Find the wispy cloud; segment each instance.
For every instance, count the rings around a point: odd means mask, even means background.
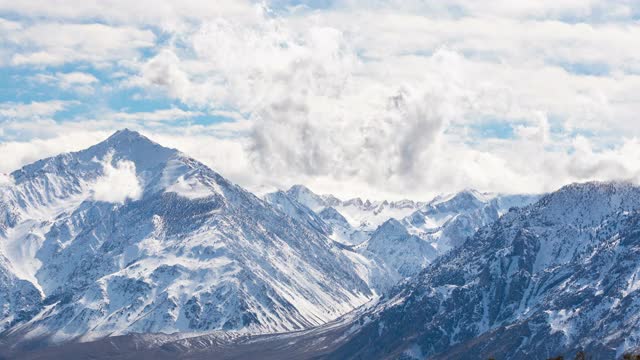
[[[95,76],[89,73],[76,71],[67,73],[57,72],[53,74],[46,73],[42,73],[34,75],[30,78],[34,81],[41,84],[47,84],[59,87],[60,89],[73,91],[83,95],[91,95],[94,91],[94,87],[99,81]]]
[[[50,100],[50,101],[23,103],[15,103],[11,102],[5,103],[0,103],[0,119],[4,118],[7,119],[34,119],[53,116],[56,113],[63,110],[76,102],[70,101]]]
[[[114,120],[150,122],[154,123],[159,122],[169,122],[182,119],[188,119],[203,115],[203,112],[197,111],[187,111],[177,108],[171,108],[167,109],[163,109],[147,112],[119,112],[107,115],[109,118]]]

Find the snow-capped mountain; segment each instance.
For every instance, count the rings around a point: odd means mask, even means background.
[[[317,214],[307,207],[294,200],[283,191],[279,191],[265,195],[265,200],[274,207],[286,215],[305,223],[310,227],[316,230],[323,235],[331,235],[332,231],[331,227],[325,222],[321,215]]]
[[[408,358],[529,359],[546,358],[563,354],[573,356],[580,348],[597,358],[617,358],[626,350],[635,349],[640,345],[639,286],[637,275],[640,271],[640,238],[637,233],[640,222],[640,187],[622,183],[588,183],[568,186],[541,198],[536,204],[510,211],[494,223],[479,230],[472,239],[434,262],[415,278],[399,286],[373,309],[362,315],[345,336],[350,338],[331,354],[331,358]]]
[[[40,293],[36,287],[28,281],[18,278],[11,270],[11,266],[8,260],[4,255],[0,254],[0,304],[2,304],[0,308],[0,332],[5,330],[16,324],[29,319],[39,312],[42,308]]]
[[[360,254],[356,261],[357,265],[366,267],[366,273],[375,273],[377,276],[363,276],[369,280],[370,286],[380,292],[384,292],[395,283],[418,273],[437,257],[462,244],[480,228],[495,221],[510,208],[527,205],[540,197],[536,195],[507,195],[484,193],[472,190],[466,190],[455,194],[439,196],[427,203],[423,203],[406,200],[397,202],[384,201],[376,203],[354,199],[345,202],[332,195],[318,195],[302,185],[297,185],[285,192],[280,191],[265,195],[266,200],[289,215],[305,222],[311,222],[337,242],[347,246],[346,250]],[[352,220],[355,216],[361,221],[359,225],[347,219],[340,211],[350,212]],[[321,225],[311,208],[315,209],[319,217],[325,225]],[[384,221],[372,230],[371,225]],[[353,259],[353,253],[345,254]],[[363,264],[362,257],[367,260]]]
[[[268,359],[524,359],[573,358],[579,350],[596,359],[618,359],[626,352],[640,349],[640,203],[640,187],[624,183],[587,183],[567,186],[524,208],[513,208],[492,224],[482,228],[468,241],[437,259],[417,276],[400,284],[378,302],[314,329],[257,338],[239,337],[232,339],[211,335],[164,341],[159,346],[150,340],[128,347],[138,355],[153,354],[159,359],[169,359],[177,348],[188,358],[203,359],[216,355],[229,359],[263,358]],[[133,341],[126,338],[116,344],[100,342],[86,344],[79,348],[86,352],[107,347],[117,353],[117,347],[129,344]],[[73,353],[71,348],[61,348],[59,354]]]
[[[303,185],[295,185],[287,190],[287,194],[300,203],[306,206],[317,213],[319,213],[323,210],[330,207],[340,213],[354,229],[365,231],[373,231],[380,225],[392,217],[399,220],[410,214],[421,207],[424,203],[410,200],[390,201],[377,201],[363,200],[359,198],[355,198],[347,200],[341,200],[332,195],[317,195]]]
[[[96,349],[109,349],[109,353],[136,356],[203,358],[220,355],[233,360],[259,356],[266,359],[297,358],[400,358],[537,359],[561,355],[572,356],[580,349],[597,358],[616,358],[626,351],[640,348],[640,280],[640,187],[624,183],[591,183],[570,185],[518,209],[532,197],[504,197],[468,192],[436,199],[416,211],[442,231],[456,219],[466,217],[480,229],[467,240],[458,242],[442,255],[416,232],[429,227],[407,227],[406,220],[386,219],[361,245],[341,245],[326,235],[333,225],[349,222],[333,205],[311,210],[284,192],[268,197],[273,207],[231,184],[197,162],[174,181],[156,182],[166,176],[146,176],[132,159],[141,188],[139,198],[118,203],[98,201],[91,184],[104,176],[105,162],[93,172],[78,164],[80,177],[74,191],[52,191],[48,197],[23,190],[26,177],[14,176],[16,184],[3,186],[3,235],[2,289],[18,289],[5,299],[5,326],[3,354],[21,354],[7,348],[11,335],[52,331],[63,337],[78,329],[106,334],[182,330],[181,335],[134,335],[60,347],[53,354],[95,353]],[[419,271],[416,276],[403,280],[379,300],[333,321],[329,320],[372,297],[369,285],[389,276],[391,268],[402,278]],[[244,329],[267,332],[290,327],[305,330],[257,337],[233,333],[188,334],[206,329]],[[38,251],[15,252],[11,242],[18,234]],[[11,261],[35,252],[37,261],[16,267]],[[24,170],[47,179],[44,183],[59,184],[58,175]],[[206,197],[195,196],[215,181]],[[229,327],[211,320],[240,321]],[[179,180],[184,196],[171,190]],[[42,293],[42,302],[24,302]],[[54,213],[53,220],[32,219]],[[81,193],[90,196],[79,202],[73,199]],[[35,352],[33,358],[47,358],[47,353]],[[112,162],[123,157],[108,151]],[[42,211],[40,204],[57,203]],[[56,169],[51,164],[39,168]]]
[[[227,180],[202,164],[173,149],[163,147],[135,132],[123,129],[103,142],[80,152],[64,154],[28,165],[11,174],[11,181],[0,187],[0,295],[3,301],[1,326],[5,330],[3,337],[43,338],[54,341],[138,332],[199,332],[223,329],[259,333],[301,329],[322,324],[369,301],[374,295],[351,261],[334,242],[324,235],[321,222],[315,222],[313,213],[307,222],[285,215],[289,210],[284,203],[277,209]]]
[[[55,350],[68,355],[81,348],[107,347],[117,354],[120,345],[168,359],[178,352],[198,359],[225,352],[231,358],[262,355],[266,358],[479,358],[531,359],[573,354],[582,348],[597,358],[616,358],[627,350],[640,348],[640,235],[640,187],[625,183],[572,184],[545,196],[487,194],[468,190],[424,203],[343,201],[329,195],[320,196],[301,186],[266,195],[263,201],[182,153],[161,146],[134,132],[123,130],[89,149],[38,161],[5,177],[0,185],[0,356],[20,354],[24,348],[11,346],[20,341],[29,346],[76,339],[96,341]],[[126,335],[105,343],[101,337]],[[369,302],[379,294],[384,294],[378,303]]]
[[[472,236],[479,228],[492,223],[511,208],[525,206],[532,203],[538,199],[540,195],[507,195],[487,193],[483,193],[473,190],[465,190],[458,193],[437,197],[410,215],[401,220],[409,232],[426,240],[436,248],[439,254],[443,254],[460,245],[468,238]]]
[[[403,224],[393,218],[388,220],[375,230],[361,251],[364,255],[374,259],[397,272],[400,278],[406,278],[415,275],[423,269],[437,257],[437,250],[430,244],[417,236],[409,234]]]
[[[352,263],[358,274],[377,295],[386,291],[407,275],[401,275],[398,269],[401,265],[405,271],[410,266],[415,266],[416,259],[421,258],[421,254],[414,257],[409,257],[404,261],[393,263],[384,261],[391,254],[398,254],[397,259],[414,245],[408,234],[405,240],[392,231],[387,232],[388,228],[384,224],[379,227],[383,229],[370,232],[354,229],[343,216],[332,207],[319,207],[319,213],[317,214],[306,206],[300,203],[289,193],[280,191],[264,195],[264,199],[279,211],[299,221],[307,224],[312,228],[327,236],[339,247],[341,251]],[[390,248],[383,249],[385,240],[380,238],[388,236]],[[371,251],[368,245],[373,234],[377,233],[376,240],[372,242]],[[416,239],[425,246],[430,246],[420,239]],[[409,265],[402,266],[405,261]],[[356,238],[361,236],[364,240]],[[404,229],[403,225],[397,224]]]

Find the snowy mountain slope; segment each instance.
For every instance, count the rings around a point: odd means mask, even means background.
[[[6,254],[8,274],[0,286],[14,288],[15,279],[27,279],[42,295],[42,304],[21,306],[25,309],[41,306],[42,312],[24,317],[4,333],[5,337],[43,337],[57,342],[81,336],[89,338],[135,332],[209,331],[218,329],[263,332],[286,331],[319,325],[369,301],[374,294],[358,275],[352,261],[310,222],[302,222],[285,214],[225,179],[202,164],[175,150],[165,148],[134,132],[125,130],[118,132],[105,141],[85,150],[39,161],[13,173],[14,184],[2,187],[2,232],[0,238],[2,253]],[[8,310],[2,321],[17,317]],[[24,292],[34,292],[28,285]]]
[[[294,200],[283,191],[278,191],[276,192],[265,195],[265,201],[270,204],[278,210],[289,216],[305,223],[310,227],[325,235],[330,235],[332,231],[331,227],[325,222],[323,218],[305,206]]]
[[[483,193],[473,190],[465,190],[458,193],[437,197],[410,215],[401,220],[409,232],[426,240],[438,250],[439,254],[443,254],[460,245],[468,238],[472,236],[478,229],[495,221],[512,207],[521,207],[532,203],[538,199],[539,195],[506,195]]]
[[[379,226],[375,231],[367,232],[368,239],[360,243],[356,248],[362,255],[373,260],[390,273],[388,277],[397,281],[416,275],[439,256],[461,245],[480,228],[496,221],[505,210],[500,206],[504,204],[511,207],[532,202],[537,196],[511,196],[484,194],[471,190],[465,191],[445,197],[438,197],[401,221],[391,218]],[[384,292],[389,288],[377,287]],[[393,284],[395,281],[386,281]]]
[[[437,197],[426,204],[410,201],[370,203],[355,199],[344,202],[331,195],[317,195],[302,185],[296,185],[286,192],[278,192],[267,195],[267,200],[279,207],[286,203],[286,209],[308,208],[313,207],[329,229],[330,237],[339,243],[347,245],[366,259],[365,266],[370,268],[372,264],[377,264],[375,279],[369,285],[381,292],[387,291],[389,286],[404,278],[412,276],[419,272],[438,256],[460,245],[479,228],[495,221],[510,208],[526,205],[536,200],[540,196],[528,195],[505,195],[482,193],[472,190],[466,190],[459,193]],[[306,221],[313,217],[301,210],[290,210],[288,214]],[[340,211],[347,211],[362,221],[359,227],[349,221]],[[383,220],[376,228],[371,229],[371,225]],[[412,210],[410,215],[403,218],[397,215],[403,215]],[[359,257],[356,262],[363,264]]]
[[[15,276],[7,259],[0,253],[0,332],[4,331],[15,324],[30,318],[40,311],[42,307],[42,298],[38,289],[31,283]]]
[[[387,244],[390,247],[385,249],[385,239],[376,239],[376,245],[370,251],[365,244],[370,236],[368,232],[354,230],[344,217],[332,207],[323,208],[318,214],[299,202],[287,193],[279,191],[265,195],[265,200],[284,214],[299,221],[306,223],[312,228],[326,235],[333,240],[340,250],[352,263],[359,278],[364,279],[367,284],[376,294],[380,294],[388,290],[406,275],[400,275],[396,267],[400,267],[402,263],[413,264],[420,255],[413,257],[407,257],[407,261],[390,264],[385,263],[385,255],[390,253],[399,255],[410,250],[417,250],[408,236],[402,241],[395,235],[390,232]],[[378,237],[386,237],[385,233],[381,230]],[[425,246],[429,246],[426,242],[416,239]]]
[[[571,357],[581,348],[596,358],[617,358],[628,349],[638,349],[640,345],[639,289],[640,255],[640,187],[623,183],[587,183],[567,186],[526,207],[509,211],[497,221],[480,229],[473,238],[436,260],[416,277],[400,284],[377,304],[360,309],[337,320],[313,329],[267,336],[222,338],[218,335],[192,336],[175,340],[145,340],[143,345],[126,345],[135,339],[126,336],[118,346],[134,350],[137,358],[170,358],[176,354],[193,359],[205,359],[215,355],[223,359],[245,359],[259,357],[270,359],[344,358],[363,359],[428,358],[501,359],[543,359],[559,355]],[[103,348],[126,359],[129,353],[103,341],[59,347],[58,354],[76,354]],[[47,358],[44,352],[31,358]]]
[[[422,239],[414,235],[409,234],[404,226],[398,221],[394,219],[390,219],[384,223],[372,234],[370,239],[366,243],[362,253],[376,259],[392,269],[402,278],[410,277],[418,273],[423,269],[437,257],[437,250],[431,245]]]
[[[317,204],[324,201],[323,197],[317,196],[301,186],[295,186],[287,193],[280,191],[265,195],[265,200],[288,215],[301,221],[312,222],[314,226],[330,236],[335,241],[343,245],[343,253],[352,260],[359,271],[360,277],[366,279],[370,287],[380,294],[388,290],[399,281],[416,274],[430,263],[437,256],[437,252],[432,245],[417,236],[409,234],[404,225],[392,217],[372,231],[357,230],[333,207],[316,207],[320,213],[314,217],[315,213],[295,199],[292,193],[312,204]],[[330,202],[337,204],[335,198],[329,196]]]
[[[625,349],[637,348],[640,342],[640,318],[635,315],[639,306],[637,274],[640,270],[640,245],[638,233],[640,201],[640,187],[623,183],[587,183],[567,186],[527,207],[509,212],[492,225],[483,228],[469,241],[437,260],[417,277],[398,287],[375,308],[361,317],[369,319],[333,354],[331,358],[396,358],[400,356],[420,355],[425,357],[482,359],[492,356],[503,359],[546,358],[553,355],[570,354],[581,348],[605,358],[620,356]]]
[[[425,204],[423,203],[410,200],[392,201],[377,201],[363,200],[359,198],[350,199],[345,201],[339,199],[332,195],[318,195],[302,185],[295,185],[286,191],[288,195],[319,214],[323,209],[331,207],[343,216],[353,228],[364,231],[373,231],[380,225],[389,219],[394,218],[400,220]]]

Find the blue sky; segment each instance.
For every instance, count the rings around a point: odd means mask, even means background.
[[[424,1],[219,1],[214,4],[204,1],[90,1],[64,0],[54,7],[42,1],[0,1],[0,151],[11,155],[0,160],[0,172],[9,172],[38,158],[85,147],[124,127],[134,128],[169,146],[175,146],[201,160],[250,189],[285,187],[301,181],[320,191],[377,197],[418,197],[470,187],[493,191],[520,192],[548,191],[573,181],[624,179],[635,181],[640,173],[637,115],[640,109],[640,22],[640,5],[633,1],[499,1],[481,4],[471,0]]]

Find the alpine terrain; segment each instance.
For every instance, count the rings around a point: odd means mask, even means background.
[[[358,274],[352,261],[326,235],[321,222],[303,221],[287,215],[227,180],[197,161],[176,150],[163,147],[135,132],[124,130],[116,133],[103,142],[80,152],[65,154],[36,162],[12,173],[12,183],[0,187],[0,298],[2,302],[0,324],[4,339],[51,343],[76,339],[84,340],[133,332],[142,333],[199,332],[217,330],[231,330],[253,333],[278,332],[303,329],[325,323],[371,300],[375,294]]]
[[[560,355],[573,358],[580,350],[597,359],[615,359],[640,348],[640,186],[622,182],[572,184],[545,195],[505,195],[466,190],[424,202],[400,201],[342,200],[332,195],[318,195],[302,185],[256,197],[185,154],[161,146],[133,131],[122,130],[89,149],[38,161],[10,174],[10,181],[0,187],[0,356],[30,359],[81,358],[232,359],[545,359]]]

